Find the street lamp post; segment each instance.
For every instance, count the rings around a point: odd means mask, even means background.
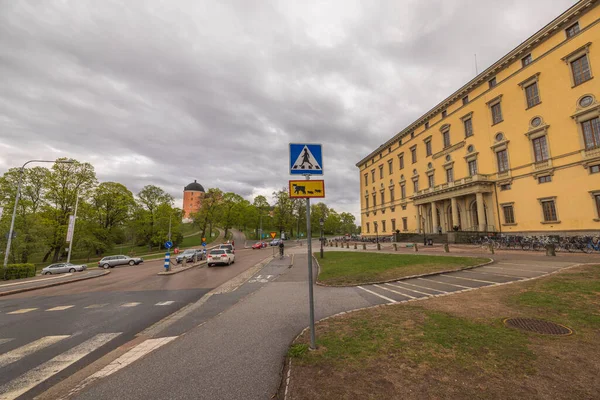
[[[320,217],[319,222],[321,230],[320,241],[320,256],[322,260],[324,257],[324,252],[323,245],[324,237],[323,235],[324,219]]]
[[[19,178],[13,211],[8,237],[3,266],[6,268],[7,266],[8,260],[12,239],[17,208],[18,203],[20,196],[20,192],[24,170],[25,166],[30,163],[34,162],[49,163],[66,163],[70,164],[76,162],[72,160],[66,160],[62,161],[58,160],[37,160],[33,159],[35,160],[30,160],[23,164],[20,170]]]
[[[375,220],[374,225],[376,236],[376,241],[377,245],[379,243],[378,240],[378,224]]]

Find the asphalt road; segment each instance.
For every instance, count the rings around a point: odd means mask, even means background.
[[[23,279],[15,281],[8,281],[5,283],[0,284],[0,294],[21,290],[25,290],[47,285],[60,283],[98,276],[104,274],[103,270],[94,269],[87,271],[44,276],[38,276],[26,279]]]
[[[112,351],[134,340],[139,333],[185,306],[197,301],[210,291],[263,260],[271,253],[264,251],[255,251],[248,249],[236,249],[236,263],[226,267],[197,267],[174,275],[162,276],[156,275],[163,270],[163,260],[149,261],[137,266],[125,266],[112,269],[110,274],[80,282],[11,295],[0,298],[0,399],[12,399],[17,397],[32,398]]]

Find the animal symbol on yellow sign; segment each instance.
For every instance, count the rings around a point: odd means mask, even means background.
[[[278,234],[276,233],[278,232],[270,232],[270,235],[273,240],[276,236]]]
[[[324,198],[325,194],[324,181],[322,180],[289,180],[289,194],[290,198]]]

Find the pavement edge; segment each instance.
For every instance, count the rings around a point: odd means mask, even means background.
[[[83,281],[90,279],[97,278],[108,274],[112,271],[108,270],[100,274],[81,278],[68,280],[66,281],[56,282],[44,285],[27,288],[22,288],[4,292],[0,292],[0,297],[20,293],[37,290],[52,287]]]

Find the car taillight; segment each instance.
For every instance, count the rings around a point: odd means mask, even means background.
[[[227,255],[226,254],[222,254],[221,257],[227,257]]]

